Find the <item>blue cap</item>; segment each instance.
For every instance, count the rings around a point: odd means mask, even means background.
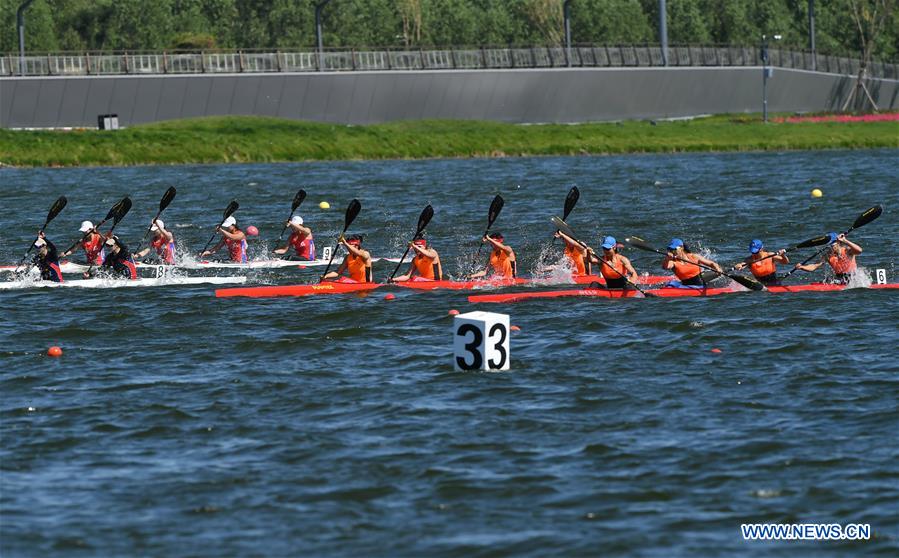
[[[751,254],[756,254],[762,249],[763,245],[762,241],[758,239],[753,239],[749,245],[749,250]]]
[[[605,236],[602,243],[602,248],[607,249],[612,249],[617,246],[617,242],[615,238],[611,236]]]
[[[827,234],[830,237],[829,244],[834,244],[837,240],[839,235],[835,232],[831,232]]]
[[[682,239],[678,238],[673,238],[670,243],[668,247],[669,250],[674,250],[679,247],[683,247],[684,246],[684,242]]]

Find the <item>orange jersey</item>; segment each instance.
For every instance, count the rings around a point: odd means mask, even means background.
[[[509,279],[515,278],[515,263],[509,254],[502,250],[493,250],[490,256],[489,261],[490,265],[494,271],[494,275]]]
[[[619,279],[627,277],[627,271],[623,261],[619,255],[615,254],[611,261],[607,260],[604,257],[600,263],[600,272],[605,279]]]
[[[357,282],[371,282],[371,268],[365,264],[365,258],[350,253],[347,257],[347,270],[349,278]]]
[[[419,276],[426,279],[437,280],[439,279],[438,274],[438,268],[439,264],[436,262],[436,258],[433,259],[418,253],[412,261],[414,267],[418,275]]]
[[[749,266],[751,273],[757,278],[766,277],[776,273],[776,263],[773,257],[765,257],[769,254],[764,254],[762,259],[750,263]]]
[[[682,259],[687,261],[677,260],[673,260],[674,272],[677,278],[682,281],[694,278],[700,274],[702,270],[696,263],[698,260],[697,256],[689,253],[685,253]]]
[[[843,275],[853,273],[856,269],[856,264],[854,255],[849,255],[846,247],[837,247],[838,253],[831,253],[827,260],[828,263],[832,268],[836,274]]]
[[[566,243],[564,254],[571,262],[575,269],[575,273],[578,275],[586,275],[586,269],[584,257],[582,252],[576,248]]]

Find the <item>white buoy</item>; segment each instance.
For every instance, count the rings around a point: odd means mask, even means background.
[[[453,332],[454,366],[457,371],[481,370],[486,371],[509,370],[510,366],[510,320],[508,315],[489,312],[475,311],[454,316]]]

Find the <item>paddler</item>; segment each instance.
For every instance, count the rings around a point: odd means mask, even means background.
[[[57,249],[53,243],[46,238],[43,232],[39,232],[38,237],[34,243],[34,246],[37,251],[32,263],[39,269],[41,275],[41,279],[59,283],[63,282],[62,273],[59,264],[59,258]]]
[[[223,246],[227,245],[231,262],[238,263],[245,263],[248,261],[247,254],[247,235],[238,228],[236,219],[232,216],[228,216],[220,225],[216,227],[216,231],[222,234],[222,239],[213,249],[202,252],[201,257],[206,257],[216,252]]]
[[[423,238],[417,238],[410,244],[410,248],[415,252],[410,265],[408,273],[394,278],[394,281],[398,282],[409,281],[416,277],[429,280],[436,280],[438,281],[443,279],[442,266],[438,252]]]
[[[165,228],[164,222],[160,219],[156,219],[151,223],[150,232],[154,235],[150,242],[150,246],[133,255],[135,259],[142,259],[150,253],[151,249],[155,249],[157,261],[164,264],[173,265],[176,263],[175,256],[175,242],[173,233]]]
[[[635,283],[638,281],[638,276],[629,259],[619,253],[617,240],[611,236],[605,236],[601,245],[603,252],[600,257],[591,251],[591,260],[599,266],[598,269],[605,280],[607,288],[624,289],[628,282]]]
[[[295,215],[285,224],[291,229],[291,233],[285,246],[273,250],[273,254],[282,255],[289,254],[286,259],[295,260],[308,261],[315,260],[316,256],[316,252],[311,228],[305,226],[303,218]],[[293,253],[288,254],[288,252],[293,247]]]
[[[131,254],[128,250],[127,246],[120,241],[117,236],[113,235],[105,240],[106,257],[101,267],[111,269],[114,275],[118,275],[122,278],[136,280],[138,276],[135,263]]]
[[[847,239],[845,234],[830,233],[832,238],[837,238],[831,245],[828,251],[819,262],[814,264],[798,265],[797,268],[804,271],[813,272],[820,268],[823,264],[827,263],[834,273],[834,283],[847,284],[851,278],[851,275],[857,270],[856,256],[862,253],[862,248],[857,244]]]
[[[712,268],[720,272],[724,271],[718,263],[694,253],[687,251],[683,240],[674,237],[667,248],[667,253],[662,263],[662,268],[666,270],[673,270],[680,284],[684,286],[704,286],[705,282],[702,278],[703,269],[699,264]]]
[[[372,258],[369,252],[362,248],[363,235],[353,235],[347,238],[340,236],[339,241],[347,250],[347,254],[337,271],[326,274],[322,279],[323,281],[338,280],[345,282],[368,283],[372,282]],[[346,277],[340,277],[345,273]]]
[[[86,220],[82,222],[79,230],[82,234],[82,238],[79,243],[85,253],[86,261],[87,265],[102,265],[105,256],[104,247],[104,238],[91,222]],[[73,251],[67,251],[60,254],[60,258],[65,258],[71,255]]]
[[[763,250],[763,242],[758,239],[752,239],[749,245],[749,249],[750,255],[741,262],[737,264],[732,268],[735,270],[742,270],[748,266],[754,277],[762,284],[768,286],[779,284],[776,265],[778,263],[785,264],[790,263],[785,250],[780,250],[774,253]]]
[[[504,238],[502,234],[498,232],[494,232],[482,238],[482,242],[489,242],[492,247],[492,251],[489,257],[488,264],[484,270],[471,275],[472,279],[482,278],[489,274],[490,278],[511,280],[515,278],[517,274],[517,265],[515,253],[511,247],[504,244]]]
[[[575,276],[584,276],[589,274],[591,258],[589,257],[587,248],[577,241],[560,231],[557,231],[554,236],[561,239],[565,242],[564,255],[569,261],[572,269]]]

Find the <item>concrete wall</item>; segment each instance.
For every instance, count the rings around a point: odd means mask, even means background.
[[[621,119],[676,117],[725,112],[761,112],[762,81],[760,68],[738,67],[688,68],[610,68],[447,71],[120,76],[3,78],[0,82],[0,127],[95,127],[97,114],[116,113],[122,126],[163,120],[214,115],[259,115],[347,124],[364,124],[405,119],[482,119],[521,123],[601,121]],[[773,112],[838,110],[853,86],[853,77],[778,68],[769,82],[769,110]],[[868,85],[881,108],[899,110],[899,80],[872,80]]]

